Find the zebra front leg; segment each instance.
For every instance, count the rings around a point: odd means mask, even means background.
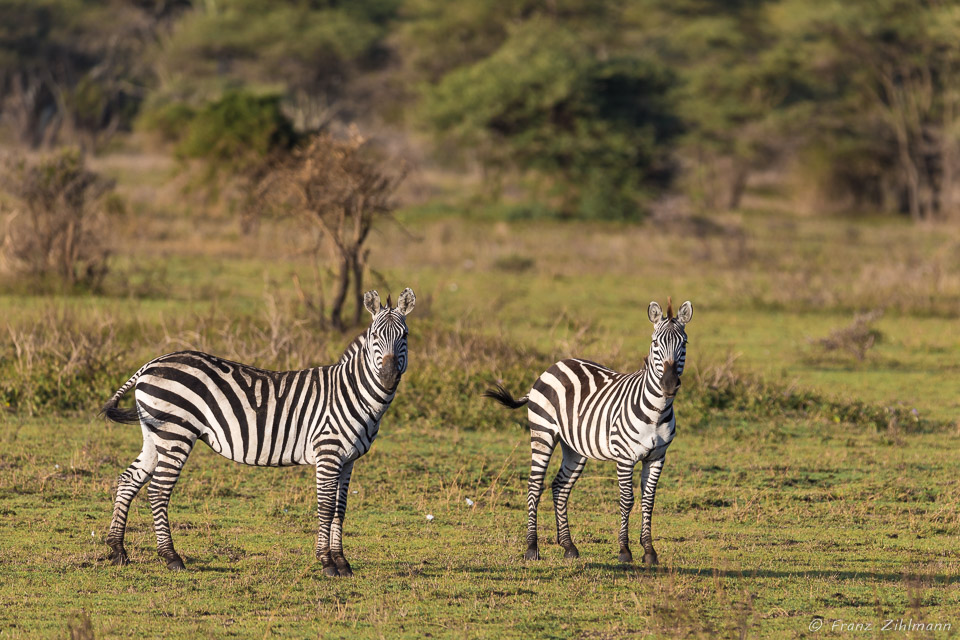
[[[618,538],[619,546],[618,560],[623,563],[631,563],[633,559],[629,544],[629,519],[634,503],[633,478],[634,464],[618,463],[617,470],[619,489],[620,527]]]
[[[569,529],[567,514],[567,503],[573,487],[582,472],[586,462],[586,457],[578,453],[565,443],[561,443],[563,458],[561,467],[552,483],[552,490],[555,508],[557,525],[557,541],[565,549],[564,558],[579,558],[579,552],[572,540]]]
[[[128,563],[129,559],[124,547],[125,528],[131,503],[144,484],[150,480],[157,465],[157,453],[151,439],[145,438],[142,451],[132,464],[118,477],[116,494],[113,515],[106,541],[111,550],[108,558],[116,565],[124,565]]]
[[[316,557],[321,563],[324,575],[335,577],[340,575],[332,556],[331,549],[331,533],[333,526],[334,515],[337,505],[339,480],[343,465],[339,453],[318,453],[316,457],[316,466],[318,533],[316,549]]]
[[[525,560],[539,560],[537,521],[537,510],[544,487],[544,480],[550,459],[558,441],[558,434],[536,427],[531,421],[531,469],[528,484],[528,498],[527,549],[524,556]]]
[[[342,544],[342,530],[345,517],[349,487],[354,462],[352,460],[344,464],[339,479],[339,486],[336,510],[332,522],[330,537],[330,551],[332,559],[340,576],[351,577],[353,573],[351,568],[343,553]]]
[[[644,462],[641,474],[642,495],[641,500],[642,521],[641,528],[641,540],[644,550],[644,563],[649,566],[658,565],[658,558],[652,543],[652,515],[655,499],[656,487],[664,461],[664,457],[657,460]]]
[[[168,569],[179,571],[185,569],[183,560],[175,550],[172,540],[168,518],[168,508],[171,495],[193,443],[185,443],[178,440],[173,443],[163,442],[170,447],[157,446],[158,458],[157,465],[148,489],[157,540],[158,555],[165,560]]]

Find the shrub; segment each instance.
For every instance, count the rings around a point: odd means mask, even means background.
[[[821,348],[826,352],[845,351],[851,354],[859,361],[863,361],[866,356],[866,352],[882,339],[882,333],[877,329],[873,327],[873,323],[883,315],[883,310],[875,310],[870,312],[856,315],[851,324],[836,330],[826,337],[815,341],[814,344]]]
[[[137,124],[138,128],[156,133],[165,141],[175,143],[182,137],[196,114],[196,110],[183,102],[174,102],[145,109],[138,118]]]
[[[309,138],[309,143],[289,154],[278,154],[274,161],[259,169],[252,180],[252,199],[265,210],[289,211],[325,236],[338,264],[338,273],[330,311],[330,320],[333,327],[339,330],[345,327],[341,312],[352,284],[354,303],[353,325],[361,324],[363,315],[363,278],[368,252],[364,245],[375,220],[390,217],[396,205],[394,195],[405,174],[404,167],[392,166],[372,149],[364,138],[354,130],[348,140],[338,140],[327,134],[318,134]],[[311,303],[323,323],[326,311],[322,291],[316,303]],[[318,261],[321,247],[316,247],[315,254]]]
[[[190,119],[185,131],[177,146],[177,154],[183,157],[205,159],[215,163],[236,167],[262,158],[275,149],[287,149],[292,147],[296,139],[291,123],[282,113],[279,96],[258,96],[247,92],[231,91],[216,101],[204,105]],[[170,106],[167,110],[173,123],[186,116],[185,112]]]
[[[109,251],[106,240],[107,231],[106,210],[111,207],[113,183],[86,169],[83,158],[77,151],[69,150],[33,165],[21,160],[9,163],[0,179],[0,184],[16,201],[5,221],[0,252],[3,268],[14,275],[30,277],[38,281],[56,280],[61,286],[98,288],[107,272]]]

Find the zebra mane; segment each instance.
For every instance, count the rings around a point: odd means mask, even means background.
[[[338,359],[337,364],[342,364],[351,361],[362,349],[366,341],[366,332],[363,332],[354,338],[347,346],[342,354]]]
[[[667,319],[671,319],[673,317],[672,300],[671,296],[668,296],[668,305],[666,313],[666,317]]]

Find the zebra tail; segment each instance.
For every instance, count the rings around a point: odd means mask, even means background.
[[[123,384],[105,405],[101,409],[98,414],[106,417],[111,420],[119,423],[134,424],[139,423],[139,415],[136,408],[126,409],[119,408],[118,404],[123,395],[132,388],[134,384],[146,368],[146,364]]]
[[[101,410],[101,415],[105,415],[109,419],[115,422],[129,424],[138,424],[140,421],[138,412],[136,408],[126,409],[121,409],[117,407],[110,407],[106,406]]]
[[[502,386],[498,384],[495,389],[488,389],[483,393],[483,397],[490,398],[511,409],[517,409],[527,404],[529,400],[529,396],[523,396],[516,400],[509,391]]]

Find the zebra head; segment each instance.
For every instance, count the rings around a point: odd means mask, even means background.
[[[367,331],[365,345],[365,357],[371,370],[377,372],[381,384],[385,389],[394,390],[407,366],[407,329],[404,317],[413,310],[416,299],[412,289],[406,288],[401,293],[398,299],[398,306],[392,310],[389,296],[386,306],[381,306],[378,291],[371,291],[364,293],[364,305],[373,317],[372,323]]]
[[[673,317],[672,303],[668,300],[668,309],[665,317],[660,306],[655,300],[648,305],[648,318],[655,326],[648,358],[650,367],[659,381],[665,397],[673,399],[679,389],[685,362],[687,339],[684,327],[692,319],[692,305],[690,301],[683,302],[676,317]]]

